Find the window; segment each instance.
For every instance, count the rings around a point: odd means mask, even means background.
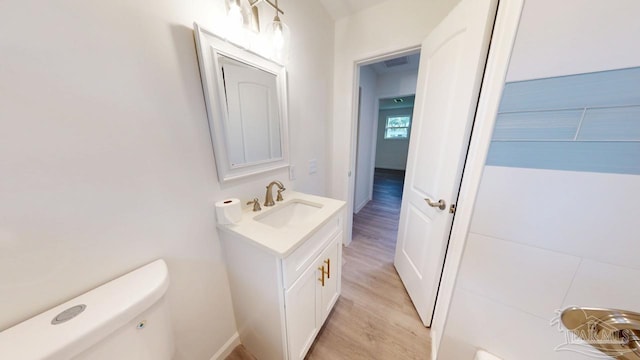
[[[386,119],[384,139],[407,139],[409,134],[410,122],[410,116],[407,115],[403,116],[399,116],[395,115],[393,116],[388,116]]]

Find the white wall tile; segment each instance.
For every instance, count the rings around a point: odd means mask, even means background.
[[[633,237],[638,232],[637,215],[640,211],[640,177],[635,175],[607,174],[486,166],[471,226],[471,232],[600,261],[640,269],[640,261],[636,258],[640,250],[640,242]]]
[[[470,234],[459,274],[458,283],[459,287],[543,318],[551,318],[560,307],[580,262],[580,258],[529,246],[475,234]]]
[[[640,270],[597,262],[592,260],[585,259],[581,264],[564,302],[563,307],[573,306],[614,308],[640,312],[640,287],[637,286],[638,279],[640,279]]]
[[[437,360],[472,360],[476,349],[483,349],[505,360],[584,360],[593,358],[579,353],[568,351],[555,351],[557,347],[566,343],[564,332],[551,323],[552,317],[547,320],[528,314],[511,307],[493,301],[489,299],[458,288],[454,296],[441,349]],[[456,346],[461,343],[466,344],[462,350]]]
[[[637,20],[637,15],[640,10],[640,3],[636,0],[618,0],[614,2],[594,0],[537,0],[526,1],[513,50],[506,81],[514,81],[552,77],[589,72],[638,66],[640,57],[640,47],[629,46],[637,41],[640,30],[640,24]]]

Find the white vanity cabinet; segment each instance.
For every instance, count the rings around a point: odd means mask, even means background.
[[[342,242],[342,214],[340,205],[325,219],[317,224],[287,251],[280,252],[242,235],[228,227],[222,228],[221,235],[231,292],[235,317],[240,339],[249,352],[261,360],[296,360],[303,359],[339,297],[341,284]],[[282,235],[282,241],[286,241],[288,235],[285,228]]]
[[[289,359],[303,359],[336,301],[339,295],[340,273],[338,266],[339,256],[342,240],[340,232],[330,242],[321,254],[303,273],[291,286],[285,289],[285,310]]]

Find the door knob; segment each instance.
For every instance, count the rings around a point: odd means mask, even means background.
[[[444,200],[442,199],[438,200],[440,201],[435,202],[432,200],[428,198],[423,199],[426,201],[428,205],[432,207],[436,207],[441,210],[443,210],[446,208],[446,204]]]
[[[640,359],[640,314],[631,311],[611,309],[587,308],[571,307],[563,311],[561,315],[561,321],[565,327],[586,342],[601,352],[616,359],[623,360],[636,360]]]

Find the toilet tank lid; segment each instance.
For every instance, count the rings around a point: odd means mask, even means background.
[[[169,284],[168,270],[165,261],[160,259],[109,282],[14,326],[0,333],[0,359],[25,360],[45,359],[50,360],[67,359],[80,353],[96,343],[156,303],[165,293]],[[81,304],[87,305],[85,310],[74,318],[56,325],[52,325],[52,320],[63,311]]]

